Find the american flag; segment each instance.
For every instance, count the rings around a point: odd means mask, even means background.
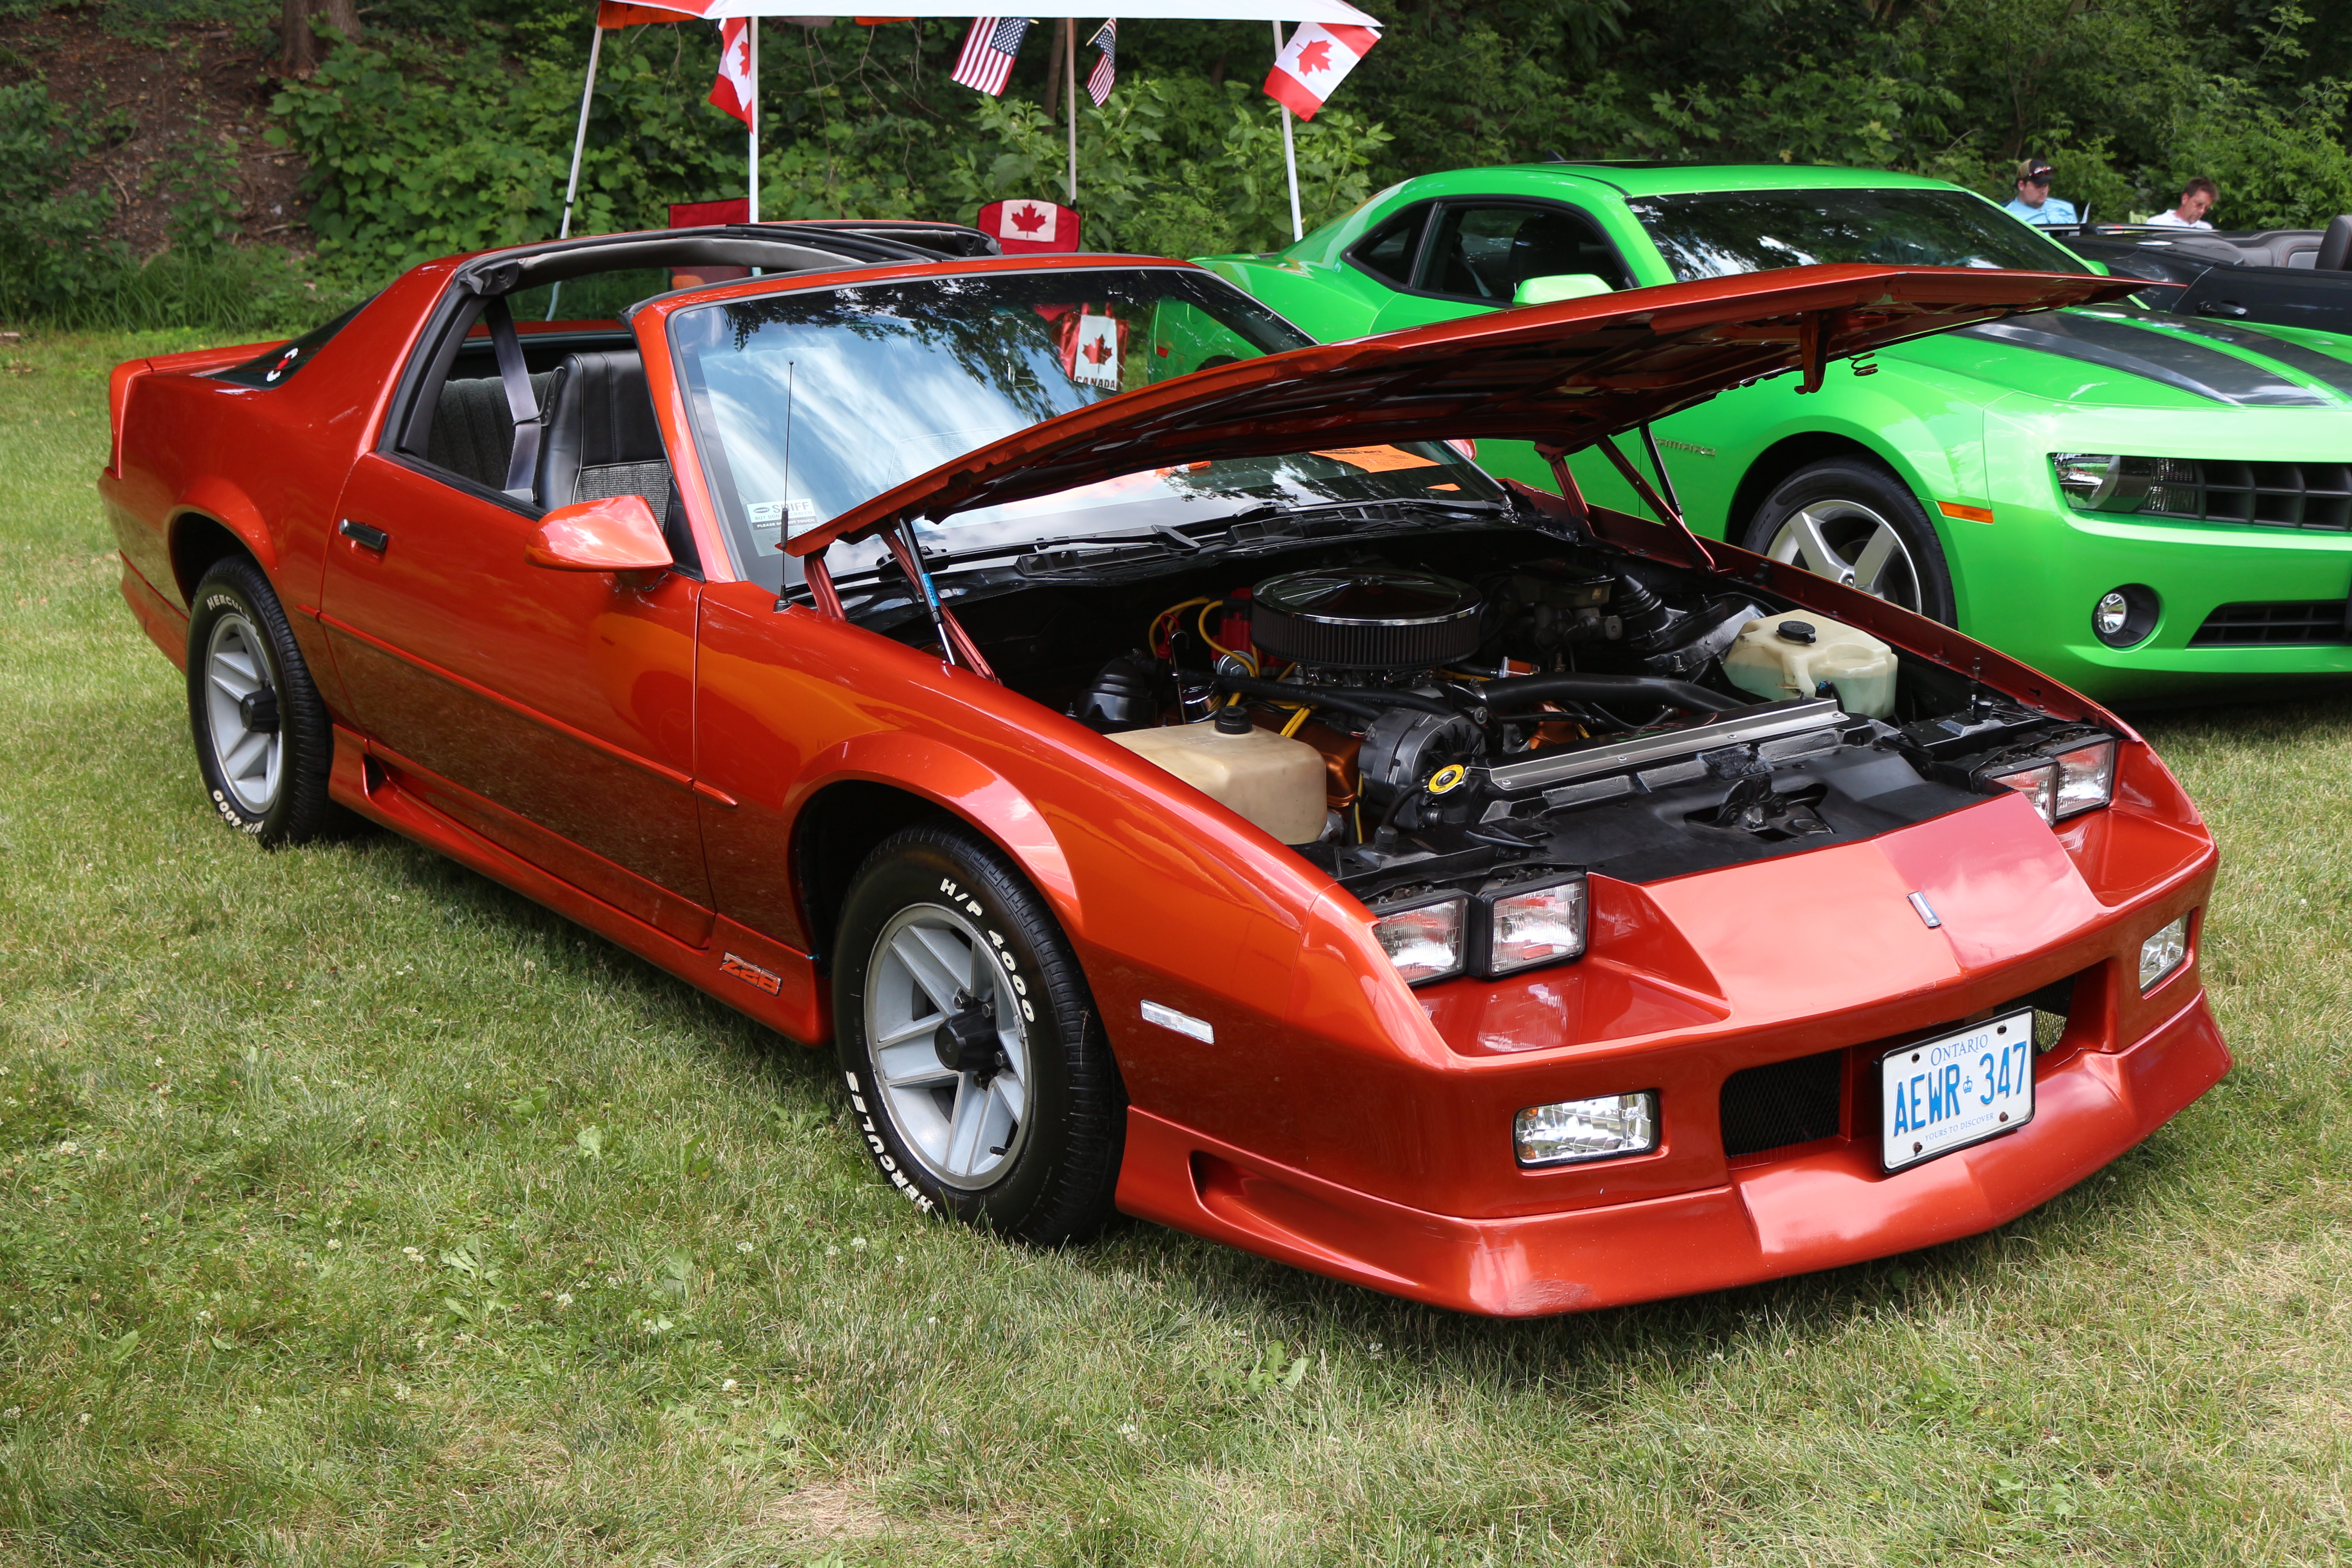
[[[1023,17],[979,17],[974,20],[950,79],[993,96],[1001,96],[1006,86],[1012,66],[1032,22]]]
[[[1117,22],[1109,18],[1089,41],[1101,54],[1089,75],[1087,85],[1090,96],[1098,109],[1106,103],[1114,85],[1116,74],[1115,57]]]

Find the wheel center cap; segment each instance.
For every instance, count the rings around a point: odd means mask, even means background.
[[[263,687],[247,693],[238,700],[239,719],[244,728],[252,732],[273,733],[279,728],[279,715],[277,696],[272,689]]]
[[[957,1072],[971,1074],[984,1087],[1003,1064],[992,1001],[981,1001],[960,990],[956,996],[957,1010],[948,1016],[933,1036],[934,1049],[941,1067]]]

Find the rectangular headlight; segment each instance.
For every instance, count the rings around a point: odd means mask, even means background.
[[[1493,978],[1574,958],[1585,951],[1588,900],[1586,879],[1580,873],[1558,877],[1538,886],[1523,885],[1483,891],[1479,900],[1486,917],[1486,943],[1482,973]]]
[[[2056,774],[2053,820],[2063,820],[2082,812],[2105,806],[2112,798],[2117,742],[2111,739],[2100,739],[2055,753]]]
[[[2138,968],[2140,987],[2145,994],[2181,966],[2187,956],[2187,936],[2189,916],[2186,913],[2147,938],[2141,947]]]
[[[2047,822],[2054,822],[2057,784],[2057,766],[2050,758],[2041,758],[1979,775],[1981,782],[2025,795]]]
[[[1468,896],[1456,893],[1376,915],[1374,931],[1394,968],[1410,985],[1458,974],[1465,968]]]
[[[1979,787],[2007,789],[2026,796],[2050,825],[2111,804],[2118,744],[2113,737],[2104,735],[2060,742],[2042,753],[2011,757],[1984,765],[1974,776]]]
[[[1545,1166],[1647,1152],[1656,1148],[1659,1137],[1655,1090],[1604,1096],[1532,1107],[1520,1110],[1515,1120],[1513,1141],[1516,1159],[1522,1167]]]

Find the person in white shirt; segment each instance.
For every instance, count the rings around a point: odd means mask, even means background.
[[[2210,230],[2214,226],[2204,217],[2218,198],[2218,187],[2211,180],[2200,176],[2190,180],[2184,188],[2177,209],[2158,214],[2147,221],[2149,226],[2189,228]]]
[[[2072,226],[2079,222],[2074,205],[2049,197],[2053,166],[2040,158],[2029,158],[2018,165],[2013,198],[2004,205],[2004,210],[2025,222],[2040,226]]]

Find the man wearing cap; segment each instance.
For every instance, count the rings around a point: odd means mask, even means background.
[[[2025,222],[2041,226],[2072,226],[2079,222],[2073,204],[2049,197],[2053,167],[2047,161],[2031,157],[2018,166],[2014,195],[2003,209]]]

